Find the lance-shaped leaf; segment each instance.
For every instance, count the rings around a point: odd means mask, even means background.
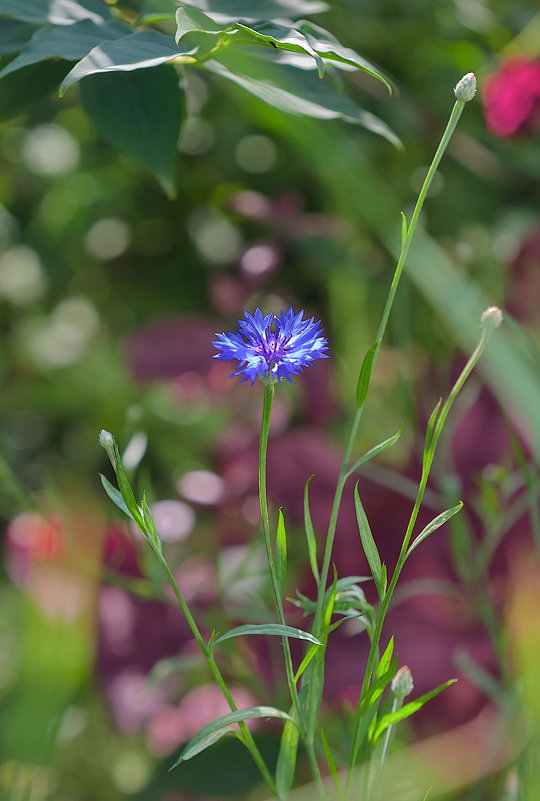
[[[377,457],[387,449],[393,446],[399,439],[403,430],[401,429],[391,437],[375,446],[368,451],[353,464],[347,474],[349,476],[369,461]]]
[[[304,489],[304,524],[307,543],[309,561],[312,573],[316,581],[319,582],[319,572],[317,560],[317,546],[315,534],[310,511],[309,498],[309,486],[314,476],[312,475],[306,481]]]
[[[414,540],[408,548],[406,555],[407,559],[417,546],[435,531],[461,510],[463,506],[463,502],[460,502],[459,504],[441,513],[432,520],[420,533]]]
[[[34,25],[27,23],[5,18],[1,20],[0,31],[0,56],[9,55],[17,53],[26,46],[37,29]]]
[[[412,715],[422,707],[426,703],[445,689],[457,681],[456,679],[451,679],[433,690],[423,695],[417,699],[408,703],[398,710],[394,712],[385,715],[378,721],[373,733],[373,739],[375,742],[388,727],[397,723]]]
[[[316,48],[311,45],[304,34],[294,28],[281,25],[268,21],[263,21],[254,23],[250,26],[244,24],[238,23],[238,28],[250,37],[261,44],[284,50],[291,52],[303,53],[312,57],[317,67],[319,77],[323,78],[325,66],[322,59],[317,52]]]
[[[364,405],[367,395],[371,378],[374,361],[380,346],[382,340],[379,339],[370,347],[365,356],[361,368],[357,384],[356,395],[356,403],[358,408],[360,408]]]
[[[97,25],[89,20],[85,20],[68,26],[51,27],[47,26],[37,30],[21,53],[0,71],[0,78],[23,67],[49,59],[58,58],[73,62],[78,61],[88,54],[92,49],[104,41],[120,38],[131,31],[128,27],[117,23]]]
[[[285,584],[287,572],[287,538],[283,512],[279,508],[278,516],[278,520],[276,536],[276,549],[275,553],[276,571],[277,579],[280,590],[282,591]]]
[[[292,787],[295,775],[299,738],[299,730],[297,724],[291,720],[286,722],[283,729],[276,768],[276,787],[280,798],[286,798]]]
[[[103,474],[100,474],[101,483],[111,501],[127,516],[133,520],[135,519],[126,504],[120,491],[113,486]]]
[[[178,758],[172,766],[171,770],[176,767],[182,762],[190,759],[207,748],[232,731],[230,727],[234,724],[245,720],[259,718],[277,718],[294,722],[290,715],[283,711],[273,707],[259,706],[231,712],[213,721],[201,729],[186,745]]]
[[[382,595],[383,590],[382,573],[382,567],[380,558],[377,547],[370,528],[368,520],[359,495],[357,482],[355,486],[354,495],[356,514],[360,536],[364,552],[372,573],[379,595]]]
[[[313,635],[309,633],[297,628],[279,624],[247,624],[235,628],[218,637],[215,641],[215,644],[235,637],[247,635],[266,635],[288,637],[308,641],[320,647],[321,643]]]

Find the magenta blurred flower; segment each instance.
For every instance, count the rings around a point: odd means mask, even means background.
[[[505,61],[499,71],[491,76],[486,82],[483,96],[484,110],[488,129],[497,136],[505,137],[538,129],[540,122],[540,61],[517,57]]]
[[[244,374],[243,381],[251,380],[252,386],[258,376],[265,381],[279,382],[283,378],[291,382],[291,375],[297,375],[316,359],[327,357],[326,351],[328,347],[326,338],[321,335],[320,323],[311,318],[304,321],[302,311],[295,314],[291,306],[285,313],[282,309],[278,317],[271,313],[264,316],[259,308],[253,315],[244,311],[245,320],[238,320],[239,327],[233,332],[217,334],[217,340],[213,343],[218,351],[214,358],[226,360],[237,360],[239,364],[234,376]]]

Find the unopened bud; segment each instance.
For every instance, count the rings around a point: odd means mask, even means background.
[[[457,100],[463,102],[468,102],[473,99],[476,93],[477,85],[475,74],[471,72],[465,75],[457,84],[454,89],[454,92]]]
[[[115,441],[113,435],[109,431],[105,430],[101,430],[98,437],[99,443],[106,451],[114,468],[115,466],[116,459],[115,448]]]
[[[493,329],[498,328],[501,324],[503,320],[503,316],[502,312],[500,308],[496,306],[489,306],[483,313],[481,317],[481,327]]]
[[[412,692],[414,686],[412,674],[409,668],[405,665],[399,669],[391,683],[391,689],[395,697],[402,700]]]

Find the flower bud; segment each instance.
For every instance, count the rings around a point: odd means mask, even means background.
[[[101,430],[99,434],[98,440],[100,445],[104,448],[114,468],[116,460],[115,445],[115,441],[113,435],[109,431],[105,430]]]
[[[457,84],[454,89],[454,92],[457,100],[463,102],[468,102],[473,99],[476,93],[477,83],[475,75],[472,72],[465,75]]]
[[[414,687],[413,678],[410,670],[406,664],[399,669],[391,683],[391,690],[396,698],[402,700],[410,694]]]
[[[488,328],[493,330],[499,327],[503,320],[503,315],[501,309],[496,306],[489,306],[483,313],[481,317],[481,326],[484,328]]]

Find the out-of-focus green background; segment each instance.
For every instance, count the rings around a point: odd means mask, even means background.
[[[400,442],[367,477],[366,504],[386,559],[395,560],[410,480],[418,478],[419,428],[449,384],[477,332],[477,311],[484,301],[510,307],[508,324],[482,369],[488,391],[473,382],[454,420],[429,510],[455,495],[469,501],[473,537],[516,535],[495,552],[483,587],[492,605],[486,614],[461,569],[459,531],[419,555],[409,577],[416,600],[396,622],[404,651],[422,692],[458,673],[462,688],[418,723],[423,736],[469,722],[488,707],[486,676],[496,677],[501,697],[510,694],[519,666],[507,660],[506,609],[523,562],[533,550],[535,483],[523,480],[537,425],[540,239],[540,70],[502,80],[503,114],[524,118],[507,136],[486,125],[485,83],[511,59],[540,63],[540,21],[535,3],[516,0],[335,0],[319,22],[391,76],[399,90],[389,99],[382,85],[360,73],[345,73],[346,92],[386,121],[404,143],[402,151],[358,127],[282,114],[235,88],[190,71],[191,107],[179,141],[176,200],[169,200],[148,174],[101,139],[78,103],[77,89],[36,103],[29,114],[0,122],[0,443],[0,499],[5,561],[0,584],[0,694],[3,762],[0,783],[5,799],[185,801],[192,798],[261,797],[250,761],[228,742],[169,775],[166,770],[179,744],[221,709],[173,604],[140,598],[164,593],[151,563],[101,490],[98,472],[110,473],[96,436],[102,427],[116,433],[138,487],[148,489],[156,511],[169,556],[204,628],[268,616],[258,548],[255,455],[261,389],[229,380],[230,366],[211,360],[213,332],[231,329],[244,309],[277,310],[290,304],[322,320],[333,357],[278,393],[270,452],[270,491],[274,508],[284,505],[292,533],[300,529],[303,481],[313,472],[321,479],[316,519],[322,534],[337,457],[352,409],[356,371],[375,334],[393,270],[402,209],[409,214],[453,103],[452,87],[466,71],[478,74],[479,96],[467,107],[426,203],[421,232],[397,299],[358,443],[359,453],[404,426]],[[326,713],[336,732],[343,723],[343,702],[356,696],[365,652],[364,635],[350,632],[332,658]],[[228,650],[222,658],[242,705],[267,702],[280,693],[272,679],[272,653]],[[507,798],[509,754],[501,774],[485,779],[482,767],[456,799]],[[366,569],[346,512],[336,553],[340,574]],[[297,537],[289,586],[308,589],[302,541]],[[497,522],[520,491],[527,500],[500,533]],[[260,741],[269,754],[276,753],[276,731],[270,727]],[[528,86],[529,106],[511,94]],[[430,595],[416,595],[419,582],[430,582]]]

